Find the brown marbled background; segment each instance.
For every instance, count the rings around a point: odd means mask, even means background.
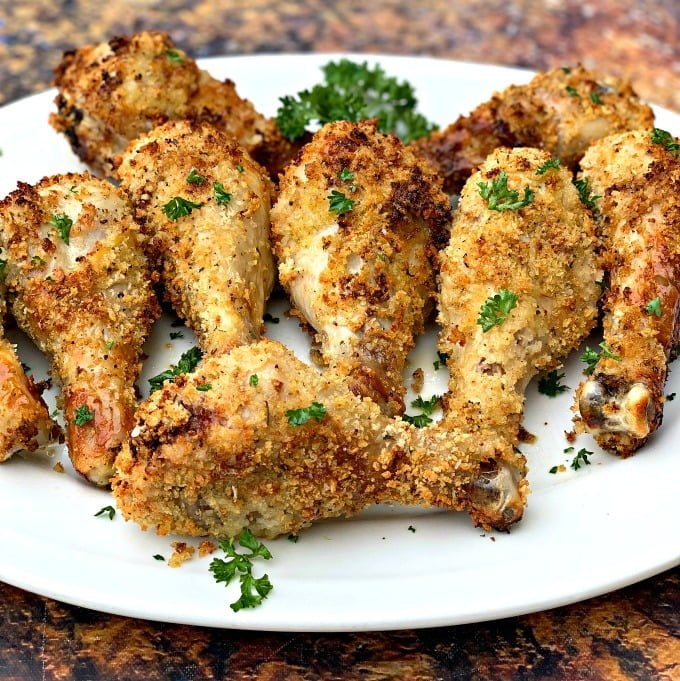
[[[47,680],[169,679],[193,681],[212,679],[308,681],[342,679],[374,681],[443,679],[670,680],[680,679],[680,572],[679,568],[621,591],[569,607],[491,623],[417,631],[335,635],[251,633],[152,623],[101,614],[65,605],[0,584],[0,681]],[[105,2],[0,2],[0,104],[46,88],[63,49],[146,28],[169,31],[177,42],[195,56],[272,52],[352,51],[418,54],[537,68],[579,62],[630,78],[642,96],[680,111],[680,2],[676,0],[641,0],[637,2],[554,0],[465,0],[454,2],[390,0],[377,2],[303,0],[299,2],[248,1],[112,0]]]

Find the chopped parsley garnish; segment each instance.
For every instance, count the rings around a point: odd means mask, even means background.
[[[196,386],[196,390],[203,392],[206,392],[212,389],[212,385],[210,383],[206,383],[204,384],[200,384]]]
[[[441,396],[436,395],[432,395],[428,400],[424,400],[421,396],[419,396],[411,402],[411,406],[415,408],[420,409],[424,413],[429,415],[433,413],[438,406],[441,398]]]
[[[182,332],[170,332],[170,339],[173,340],[179,339],[184,337]]]
[[[288,541],[289,541],[292,543],[297,543],[299,539],[299,535],[291,533],[287,537]]]
[[[108,516],[109,520],[113,520],[116,513],[115,509],[111,505],[101,508],[96,514],[95,512],[94,517],[100,517]]]
[[[291,140],[302,138],[309,123],[316,122],[321,125],[336,120],[356,121],[377,118],[379,131],[393,132],[407,142],[423,137],[437,127],[416,111],[417,101],[412,86],[387,75],[380,66],[369,67],[366,62],[360,64],[344,59],[337,62],[330,62],[323,66],[324,82],[316,85],[310,90],[303,90],[295,96],[283,96],[276,117],[277,126],[284,136]]]
[[[201,186],[206,180],[206,176],[198,173],[195,167],[192,167],[186,179],[187,183]]]
[[[33,255],[31,259],[31,265],[34,267],[43,266],[47,263],[46,262],[43,258],[37,255]]]
[[[105,346],[108,351],[112,350],[115,344],[115,341],[111,340],[105,342]]]
[[[413,425],[418,428],[424,427],[432,423],[433,419],[425,413],[423,413],[416,415],[412,415],[404,414],[402,417],[403,420],[408,423]]]
[[[565,453],[569,453],[573,451],[574,451],[575,448],[573,446],[569,446],[562,451]]]
[[[558,169],[561,167],[559,159],[552,158],[542,164],[536,171],[536,175],[542,175],[546,173],[552,169]]]
[[[653,128],[651,135],[651,139],[652,143],[660,145],[677,157],[680,149],[680,145],[669,132],[658,128]]]
[[[149,379],[150,387],[150,392],[154,392],[162,387],[164,381],[172,380],[178,375],[191,372],[195,369],[202,357],[202,351],[197,347],[192,347],[181,355],[177,365],[172,367]]]
[[[174,49],[166,50],[166,57],[172,62],[176,64],[180,65],[184,64],[184,59],[180,53]]]
[[[157,561],[165,561],[165,557],[160,554],[156,554],[152,557]]]
[[[552,370],[538,380],[538,389],[539,393],[552,397],[554,397],[570,389],[569,387],[559,382],[565,377],[565,373],[559,373],[555,370]]]
[[[587,346],[586,349],[580,358],[587,365],[583,372],[588,375],[593,373],[595,366],[601,357],[605,357],[617,361],[622,361],[621,357],[613,353],[604,341],[599,344],[601,350],[601,354]]]
[[[344,181],[349,181],[353,180],[355,176],[353,172],[352,172],[347,168],[343,168],[338,175],[339,178]]]
[[[676,392],[666,395],[666,401],[673,401],[675,398],[676,396]]]
[[[244,608],[252,608],[260,605],[272,590],[272,585],[267,574],[259,578],[255,578],[252,573],[253,567],[253,559],[259,557],[268,560],[272,558],[271,552],[260,542],[256,539],[250,530],[246,528],[242,531],[237,540],[241,548],[248,549],[248,553],[238,553],[234,538],[219,542],[220,549],[227,555],[230,560],[215,558],[210,564],[209,569],[217,583],[223,583],[227,586],[238,574],[241,594],[240,599],[229,605],[235,613]]]
[[[416,532],[416,528],[414,526],[410,525],[409,525],[407,529],[411,532],[414,533]]]
[[[518,300],[517,295],[507,289],[501,289],[498,293],[493,296],[489,297],[481,307],[477,323],[482,326],[483,332],[488,332],[491,328],[503,324],[511,310],[515,308]]]
[[[501,211],[508,210],[517,210],[530,204],[534,198],[534,191],[527,187],[524,190],[524,196],[520,200],[518,191],[508,189],[507,184],[508,177],[505,171],[501,171],[499,175],[490,182],[478,182],[479,192],[482,198],[487,201],[487,207],[491,210]]]
[[[58,213],[53,215],[49,223],[55,227],[60,237],[66,245],[69,245],[70,231],[74,221],[64,213]]]
[[[578,452],[571,462],[570,467],[574,470],[580,469],[582,464],[585,465],[590,465],[590,462],[587,457],[593,455],[593,452],[583,448],[578,451]]]
[[[343,214],[352,210],[356,201],[349,198],[343,193],[337,190],[332,190],[330,195],[327,198],[329,202],[329,211],[338,213],[339,214]]]
[[[268,312],[263,315],[263,319],[265,322],[269,322],[274,324],[278,324],[280,321],[279,317],[274,317],[269,313]]]
[[[591,92],[590,97],[592,103],[596,105],[601,105],[604,103],[600,95],[596,92]]]
[[[196,203],[178,196],[172,199],[162,207],[164,214],[171,220],[175,221],[182,217],[189,215],[195,209],[202,207],[203,203]]]
[[[595,210],[597,201],[603,197],[597,195],[593,195],[589,185],[589,180],[585,178],[580,179],[575,179],[573,183],[578,191],[581,202],[587,207]]]
[[[581,98],[578,92],[575,87],[571,86],[566,86],[565,90],[566,90],[569,95],[573,97],[577,97]]]
[[[446,367],[448,359],[448,354],[438,351],[437,352],[438,359],[433,362],[433,366],[435,371],[440,369],[442,367]]]
[[[656,316],[661,317],[662,313],[661,298],[658,296],[652,300],[645,306],[645,310],[648,314]]]
[[[289,425],[296,426],[302,425],[313,419],[319,422],[324,418],[327,412],[324,406],[320,403],[313,401],[309,407],[287,410],[286,415]]]
[[[244,172],[244,168],[242,164],[237,164],[235,167],[237,171],[237,172],[242,173]]]
[[[258,386],[259,382],[259,378],[257,374],[251,374],[249,378],[249,386],[254,387]]]
[[[549,469],[549,473],[552,474],[556,474],[558,471],[559,467],[558,466],[554,466]]]
[[[215,182],[213,185],[213,190],[217,205],[228,205],[232,198],[232,194],[225,191],[223,184],[220,182]]]
[[[561,69],[565,74],[570,74],[572,70],[570,67],[566,66],[562,66]]]
[[[93,420],[95,416],[95,412],[91,410],[84,404],[77,407],[74,413],[74,418],[73,423],[77,426],[82,426],[89,422]]]

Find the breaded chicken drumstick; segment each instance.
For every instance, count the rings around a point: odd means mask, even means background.
[[[493,446],[473,434],[449,432],[439,428],[418,429],[400,419],[388,419],[373,401],[359,398],[350,391],[348,380],[329,369],[322,374],[296,359],[292,352],[277,342],[262,340],[226,354],[207,357],[195,373],[182,375],[156,392],[140,405],[133,434],[116,461],[118,473],[113,485],[114,496],[125,517],[162,534],[171,533],[232,537],[248,526],[258,536],[271,537],[297,531],[318,519],[352,515],[372,503],[387,501],[469,511],[478,525],[505,529],[522,516],[526,488],[508,478],[487,482],[485,500],[476,491],[484,462],[497,458]],[[494,499],[488,509],[483,505],[486,498]],[[498,498],[506,500],[500,508]]]
[[[62,384],[62,397],[69,452],[75,469],[97,485],[108,485],[111,476],[113,460],[131,427],[135,405],[134,384],[139,372],[142,346],[159,311],[152,289],[148,268],[127,203],[110,183],[87,175],[68,174],[45,178],[34,187],[23,183],[0,204],[0,230],[7,254],[7,285],[12,297],[12,311],[19,325],[51,359],[54,372]]]
[[[49,418],[47,408],[40,396],[31,377],[26,376],[13,346],[3,335],[3,320],[6,309],[5,305],[4,272],[8,263],[3,257],[0,249],[0,462],[7,460],[15,453],[22,450],[34,450],[48,442],[55,426]]]
[[[664,390],[669,360],[676,355],[680,334],[680,181],[679,141],[664,131],[655,129],[630,132],[606,138],[593,145],[582,159],[582,179],[586,179],[595,196],[597,221],[602,233],[608,284],[604,299],[604,344],[592,374],[577,390],[577,428],[591,433],[603,448],[621,456],[633,454],[662,423]]]
[[[425,317],[431,309],[435,286],[434,268],[431,261],[437,248],[446,244],[450,222],[449,198],[441,191],[441,180],[396,137],[378,132],[374,122],[366,121],[358,123],[338,122],[324,126],[283,174],[278,200],[272,211],[272,234],[280,281],[293,300],[296,314],[314,330],[324,364],[351,378],[352,390],[359,395],[371,397],[389,415],[403,413],[402,372],[408,352],[414,345],[414,335],[422,332]]]
[[[441,254],[441,290],[439,300],[440,350],[447,354],[450,377],[443,426],[475,435],[478,442],[493,443],[499,458],[487,468],[488,479],[510,476],[521,480],[524,470],[511,464],[516,455],[527,384],[537,372],[557,367],[587,335],[596,323],[600,272],[596,249],[597,243],[593,222],[579,198],[570,173],[542,151],[529,148],[497,149],[465,184],[457,210],[448,247]],[[480,495],[486,495],[482,485]]]
[[[297,149],[280,134],[273,119],[267,119],[256,111],[251,102],[238,96],[233,81],[219,81],[213,78],[173,43],[167,34],[155,32],[141,32],[128,37],[116,37],[104,43],[86,46],[65,53],[55,72],[55,84],[59,91],[56,101],[58,112],[50,116],[50,123],[55,129],[65,134],[76,154],[98,172],[111,176],[129,142],[168,120],[186,119],[209,122],[238,140],[258,161],[267,166],[274,178]]]
[[[272,185],[261,167],[231,138],[207,124],[191,124],[183,121],[166,123],[130,145],[119,168],[122,189],[128,193],[134,207],[134,213],[146,237],[149,257],[160,272],[166,295],[178,313],[196,333],[203,353],[221,353],[259,338],[265,304],[273,286],[274,269],[269,240],[269,219]]]
[[[573,169],[591,142],[611,134],[653,125],[653,113],[650,107],[640,102],[631,85],[614,77],[591,72],[579,65],[573,68],[558,68],[537,75],[528,84],[509,87],[478,107],[467,116],[462,116],[442,131],[437,131],[413,143],[414,149],[425,157],[444,178],[444,189],[451,193],[458,193],[468,177],[496,147],[530,146],[544,149]]]

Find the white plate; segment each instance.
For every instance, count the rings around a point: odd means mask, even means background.
[[[172,622],[245,629],[333,631],[386,629],[458,624],[522,614],[587,598],[644,579],[680,562],[677,498],[680,482],[678,400],[667,404],[664,427],[639,454],[625,462],[600,452],[589,437],[581,437],[575,445],[595,451],[591,466],[551,476],[550,467],[570,461],[563,432],[570,429],[570,392],[554,399],[538,394],[534,383],[530,386],[525,427],[538,436],[535,445],[522,447],[529,457],[532,493],[524,520],[508,535],[489,536],[474,528],[465,515],[379,506],[350,521],[323,522],[302,533],[297,544],[282,539],[268,543],[275,558],[255,569],[267,571],[275,587],[268,600],[258,609],[233,613],[227,605],[237,598],[235,588],[216,584],[207,570],[211,558],[195,558],[177,570],[152,558],[157,553],[169,558],[171,537],[159,538],[116,516],[113,521],[92,515],[112,501],[106,492],[92,488],[74,474],[63,451],[50,460],[34,456],[16,457],[0,467],[0,580],[63,601],[113,613]],[[529,80],[529,72],[422,58],[370,57],[388,71],[415,84],[423,113],[444,125],[489,97],[494,89]],[[53,91],[17,102],[0,110],[0,196],[12,190],[17,180],[32,182],[47,174],[82,169],[63,139],[47,126]],[[319,68],[331,55],[279,56],[211,59],[203,64],[216,76],[234,78],[240,92],[267,114],[274,114],[280,96],[308,87],[320,79]],[[142,381],[170,365],[192,340],[189,331],[182,340],[169,343],[170,320],[163,320],[154,328]],[[433,370],[434,335],[431,331],[415,350],[409,372],[419,363],[427,370],[424,396],[444,390],[447,372]],[[305,359],[309,341],[282,314],[288,303],[276,300],[270,309],[282,322],[268,325],[269,334],[291,345]],[[38,378],[46,377],[47,363],[23,336],[10,333],[19,342],[20,354]],[[658,109],[658,126],[680,132],[680,116]],[[568,366],[567,384],[573,387],[580,381],[582,367],[575,354]],[[680,375],[672,375],[666,392],[680,392]],[[57,458],[67,467],[63,475],[52,471]]]

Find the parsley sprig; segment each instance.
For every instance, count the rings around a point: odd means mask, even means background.
[[[489,297],[481,307],[477,323],[482,326],[483,332],[487,332],[495,326],[499,326],[505,322],[510,311],[516,307],[518,298],[516,294],[507,289],[503,288],[496,294]]]
[[[587,346],[580,358],[586,365],[584,372],[587,376],[593,373],[595,366],[601,357],[605,357],[617,361],[622,361],[622,358],[611,351],[604,340],[598,345],[601,349],[600,353]]]
[[[327,198],[329,202],[329,212],[335,212],[341,215],[352,210],[355,204],[354,200],[349,198],[343,193],[337,190],[332,190],[330,195]]]
[[[232,198],[232,194],[226,191],[222,183],[220,182],[215,182],[213,185],[213,189],[216,202],[219,205],[228,205]]]
[[[519,199],[519,192],[508,188],[507,183],[508,178],[505,171],[501,171],[499,175],[490,182],[478,182],[479,192],[482,198],[487,201],[487,207],[491,210],[499,211],[510,210],[517,210],[528,205],[533,201],[535,194],[530,188],[525,187],[523,199]]]
[[[195,369],[202,357],[202,351],[197,347],[192,347],[181,355],[177,365],[172,367],[149,379],[151,393],[161,388],[165,381],[172,380],[178,375],[191,372]]]
[[[267,574],[259,578],[253,577],[253,559],[259,557],[268,560],[273,557],[267,547],[256,539],[250,530],[246,528],[242,531],[237,540],[240,548],[247,549],[247,553],[237,551],[234,539],[229,539],[218,544],[230,560],[225,560],[218,558],[213,559],[209,567],[217,583],[223,583],[227,586],[238,574],[240,585],[241,597],[229,606],[235,612],[245,608],[253,608],[259,606],[272,590],[272,585]]]
[[[570,468],[574,470],[580,469],[582,465],[590,465],[591,463],[588,459],[589,456],[593,455],[593,452],[586,449],[582,447],[577,453],[570,464]]]
[[[565,376],[564,372],[559,374],[556,370],[552,370],[538,380],[538,389],[539,393],[544,394],[551,397],[555,397],[560,394],[569,390],[569,386],[565,385],[560,382]]]
[[[313,419],[319,422],[324,418],[327,412],[325,407],[320,403],[314,401],[307,407],[287,410],[286,413],[287,420],[289,425],[296,426],[303,425],[312,419]]]
[[[680,151],[680,145],[669,132],[658,128],[653,128],[651,135],[651,139],[652,143],[660,145],[665,149],[673,154],[677,158]]]
[[[77,426],[82,426],[89,422],[93,420],[95,416],[95,412],[91,410],[84,403],[75,409],[73,423]]]
[[[594,195],[591,189],[587,178],[581,178],[579,179],[575,179],[573,182],[579,194],[579,198],[584,205],[592,210],[597,207],[597,201],[603,197],[598,195]]]
[[[55,213],[50,220],[50,224],[56,228],[57,232],[66,245],[69,245],[70,233],[73,223],[72,219],[64,213]]]
[[[542,175],[546,173],[550,170],[556,170],[560,168],[560,160],[556,158],[552,158],[542,164],[536,171],[536,175]]]
[[[195,209],[202,207],[202,203],[193,202],[180,196],[176,196],[164,205],[162,209],[168,219],[175,221],[182,217],[189,215]]]
[[[662,309],[661,300],[659,296],[658,296],[653,299],[646,304],[645,309],[648,314],[653,315],[657,317],[661,317],[662,313]]]
[[[116,513],[116,511],[113,506],[107,505],[109,506],[102,507],[98,512],[94,514],[94,517],[102,517],[106,516],[109,520],[113,520]]]
[[[321,125],[333,121],[341,120],[356,121],[374,118],[378,119],[378,128],[383,132],[394,132],[406,142],[425,136],[437,127],[416,111],[417,102],[412,85],[407,82],[399,82],[396,78],[388,76],[380,66],[369,67],[367,63],[356,63],[346,59],[335,62],[330,62],[323,66],[324,82],[293,96],[283,96],[275,119],[279,129],[288,139],[294,140],[303,136],[308,125],[315,122]]]
[[[426,400],[419,396],[410,403],[412,407],[421,410],[422,414],[413,415],[403,414],[403,420],[419,428],[424,427],[432,423],[433,419],[429,417],[437,408],[442,397],[437,395],[433,395]]]

